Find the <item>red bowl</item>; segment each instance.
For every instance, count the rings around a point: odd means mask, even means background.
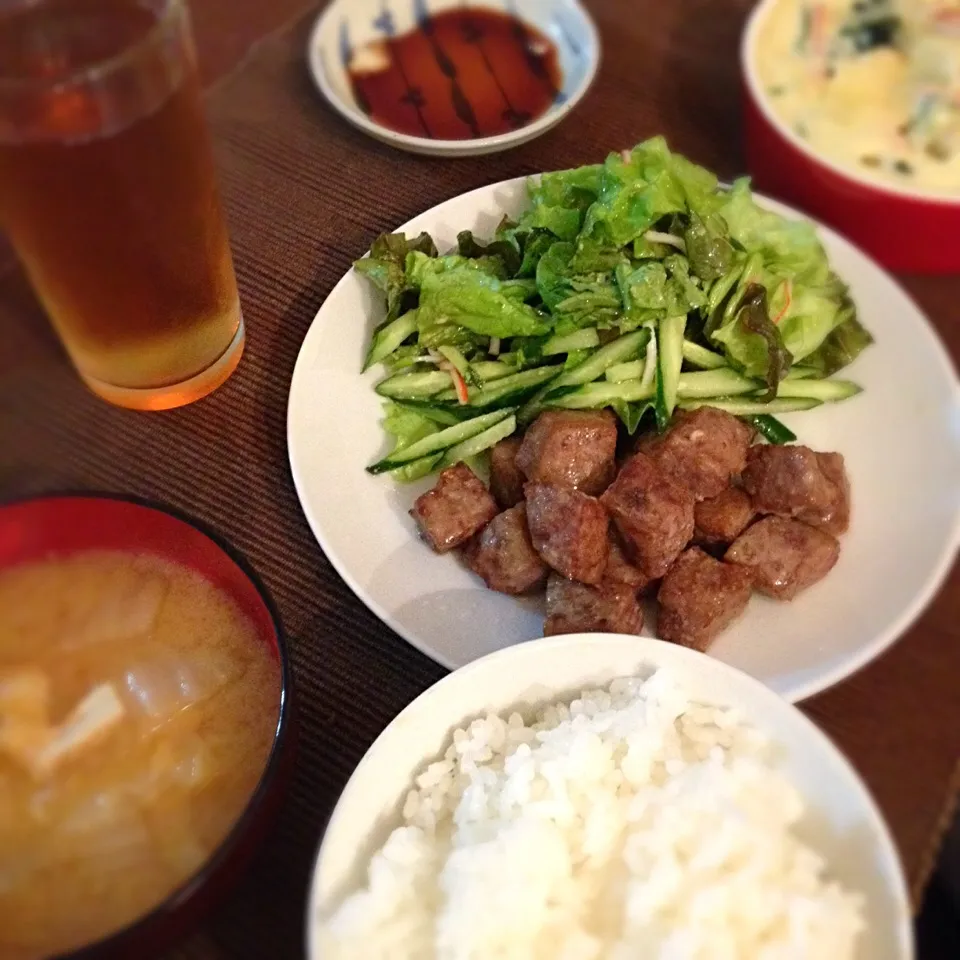
[[[111,936],[69,954],[69,960],[115,960],[157,956],[192,929],[202,917],[226,895],[252,857],[270,827],[292,768],[294,748],[293,687],[281,620],[268,591],[245,559],[217,536],[196,521],[172,509],[129,497],[92,494],[46,496],[0,506],[0,569],[51,556],[65,556],[92,548],[150,553],[191,568],[233,598],[254,625],[260,638],[279,660],[281,669],[281,698],[273,746],[262,775],[241,816],[219,848],[195,875],[147,914]]]
[[[761,0],[753,11],[743,35],[740,56],[745,108],[745,145],[749,171],[758,190],[787,201],[839,230],[891,271],[938,273],[960,272],[960,199],[930,195],[893,185],[885,186],[858,176],[816,153],[773,114],[756,73],[753,54],[761,26],[771,8],[781,0]]]

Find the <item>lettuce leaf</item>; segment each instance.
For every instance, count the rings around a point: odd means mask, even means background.
[[[562,333],[585,326],[609,327],[616,323],[621,312],[622,302],[612,274],[609,269],[583,273],[576,272],[577,248],[570,242],[558,241],[549,248],[538,263],[536,280],[538,292],[545,305],[557,318],[557,331]]]
[[[406,256],[405,269],[407,289],[416,291],[420,289],[428,275],[435,276],[459,269],[475,270],[505,280],[506,273],[502,260],[497,257],[483,257],[472,259],[456,254],[450,254],[445,256],[429,257],[418,251],[413,251]]]
[[[851,304],[849,316],[831,332],[818,349],[804,358],[804,365],[813,367],[824,377],[828,377],[850,363],[868,346],[875,340],[853,313],[853,309]]]
[[[394,438],[395,444],[392,452],[397,452],[440,429],[436,423],[420,413],[408,407],[402,406],[392,401],[386,401],[383,405],[384,417],[382,423],[385,432]]]
[[[766,288],[757,283],[749,283],[737,303],[732,321],[712,333],[713,341],[721,345],[732,365],[748,376],[763,379],[768,387],[762,400],[771,400],[776,396],[778,384],[789,371],[794,359],[785,344],[780,330],[769,317]]]
[[[689,260],[691,272],[705,280],[714,280],[727,274],[734,262],[734,250],[728,237],[726,224],[720,216],[715,214],[703,218],[696,212],[692,210],[684,236],[687,256]]]
[[[636,146],[627,158],[617,153],[610,154],[604,164],[597,201],[587,211],[583,229],[584,236],[619,247],[632,243],[664,217],[671,214],[685,214],[692,210],[704,216],[714,213],[720,202],[716,194],[717,180],[713,174],[680,156],[671,153],[663,137],[655,137]]]
[[[427,233],[423,233],[409,241],[404,234],[381,234],[373,243],[369,256],[356,261],[354,266],[357,271],[368,278],[387,297],[387,323],[400,315],[403,295],[408,289],[406,270],[407,256],[415,251],[425,258],[436,257],[438,253],[435,243]]]
[[[496,239],[486,246],[477,241],[470,230],[460,232],[457,238],[459,255],[464,258],[485,260],[494,258],[498,258],[501,262],[502,274],[504,278],[511,278],[516,276],[522,264],[520,253],[516,246],[506,239]]]
[[[525,303],[524,298],[530,288],[515,281],[505,282],[473,266],[478,261],[469,261],[441,272],[428,271],[423,275],[420,289],[419,320],[421,329],[444,324],[459,326],[484,337],[536,336],[550,332],[553,325],[550,317]]]
[[[614,272],[624,305],[624,318],[620,325],[622,333],[634,329],[649,321],[656,321],[671,316],[686,316],[689,312],[705,303],[705,295],[690,280],[686,261],[681,255],[667,257],[663,261],[643,260],[631,266],[622,265]]]
[[[790,220],[758,206],[752,197],[748,179],[742,178],[736,181],[726,196],[720,212],[728,227],[730,237],[749,253],[760,253],[765,263],[776,265],[781,275],[793,277],[795,281],[811,283],[826,283],[830,277],[831,272],[825,251],[812,224],[802,220]]]

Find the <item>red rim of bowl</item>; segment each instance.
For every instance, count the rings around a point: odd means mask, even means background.
[[[220,876],[229,865],[250,859],[272,820],[291,770],[296,737],[294,721],[294,688],[285,634],[278,609],[262,579],[244,555],[208,525],[185,512],[162,503],[133,495],[68,490],[10,499],[0,503],[0,516],[10,508],[46,501],[108,501],[126,504],[165,515],[208,540],[238,568],[262,603],[272,628],[280,669],[280,702],[270,752],[262,772],[240,815],[216,849],[200,868],[170,894],[135,920],[105,937],[49,960],[102,960],[106,958],[151,955],[170,946],[188,932],[201,915],[212,909],[239,876]]]
[[[740,54],[741,71],[748,94],[766,122],[791,146],[812,163],[824,168],[832,174],[857,188],[874,191],[882,197],[960,211],[960,195],[953,197],[937,193],[920,191],[863,177],[815,151],[783,123],[770,108],[768,98],[763,92],[756,73],[753,51],[756,46],[760,25],[771,9],[783,0],[760,0],[749,15],[741,37]]]

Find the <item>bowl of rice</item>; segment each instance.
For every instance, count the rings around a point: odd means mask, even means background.
[[[467,960],[631,960],[908,960],[913,957],[911,917],[904,877],[889,831],[864,785],[844,757],[803,714],[752,678],[701,653],[649,638],[584,633],[535,641],[500,650],[445,677],[406,708],[378,738],[351,777],[333,813],[318,853],[308,907],[307,934],[309,960]]]

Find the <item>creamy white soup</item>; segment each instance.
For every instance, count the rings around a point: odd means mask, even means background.
[[[774,114],[814,151],[864,177],[926,192],[960,195],[960,1],[951,0],[782,0],[773,5],[759,26],[752,54],[764,96]]]

